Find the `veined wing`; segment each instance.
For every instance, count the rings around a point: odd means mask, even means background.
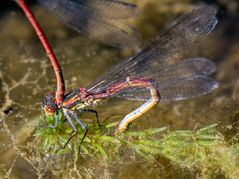
[[[164,81],[156,85],[159,90],[161,98],[161,101],[176,101],[188,99],[205,95],[213,91],[214,90],[218,87],[218,82],[217,82],[211,78],[206,76],[194,76],[190,77],[174,79],[170,81]],[[116,96],[121,98],[125,98],[129,100],[144,101],[150,100],[150,98],[151,98],[149,89],[145,88],[128,88],[128,89],[121,91],[114,96]]]
[[[95,93],[99,92],[104,91],[110,86],[118,82],[125,81],[127,77],[136,78],[151,79],[155,79],[160,85],[161,81],[168,80],[175,77],[180,78],[185,77],[184,73],[186,74],[188,73],[187,77],[195,75],[205,75],[200,73],[189,72],[189,70],[181,70],[184,72],[178,72],[182,69],[187,67],[180,67],[179,68],[180,64],[175,66],[176,60],[180,57],[182,52],[186,50],[194,44],[199,41],[205,36],[212,31],[217,23],[216,10],[215,8],[208,6],[203,6],[193,10],[191,12],[184,15],[179,18],[162,31],[156,39],[146,48],[134,56],[124,60],[120,63],[107,72],[97,79],[95,83],[91,85],[88,89],[89,92]],[[161,76],[167,79],[163,80]],[[190,61],[185,64],[189,65]],[[179,69],[175,68],[178,66]],[[163,70],[166,69],[166,72]]]
[[[121,23],[114,23],[111,19],[121,19],[133,17],[137,14],[138,10],[136,5],[115,0],[53,0],[37,0],[58,16],[60,20],[70,27],[79,32],[90,37],[113,46],[122,47],[134,47],[138,45],[139,41],[139,35],[136,30]]]
[[[132,73],[132,77],[137,76],[141,78],[152,79],[156,80],[159,84],[159,82],[167,81],[171,81],[175,79],[181,78],[185,78],[193,76],[201,75],[202,76],[208,76],[212,74],[212,73],[216,71],[216,67],[215,63],[207,59],[203,58],[190,58],[192,59],[187,59],[179,61],[180,62],[169,64],[171,63],[163,63],[157,66],[157,63],[153,66],[148,66],[143,69],[145,70],[139,69],[135,72],[134,70]]]
[[[175,64],[168,65],[162,64],[158,69],[153,69],[144,76],[152,77],[147,79],[153,79],[157,81],[157,86],[156,86],[159,90],[161,96],[161,100],[171,100],[169,101],[177,100],[181,100],[195,97],[203,95],[208,93],[214,90],[218,86],[217,82],[207,76],[211,74],[216,70],[216,66],[212,61],[202,58],[195,58],[191,59],[183,60]],[[137,87],[131,87],[133,88],[128,88],[124,90],[120,91],[114,95],[121,98],[125,98],[131,100],[145,101],[150,99],[150,94],[149,89],[145,88]]]
[[[122,1],[114,0],[37,0],[51,10],[60,13],[64,16],[64,12],[66,16],[67,15],[69,14],[71,16],[76,15],[78,16],[82,14],[86,14],[91,15],[105,17],[103,18],[119,19],[130,18],[136,16],[139,12],[137,7],[135,4],[127,3]]]

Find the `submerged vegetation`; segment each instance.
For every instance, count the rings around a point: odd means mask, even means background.
[[[129,131],[125,133],[115,135],[114,133],[117,123],[104,124],[101,126],[90,126],[90,131],[81,146],[81,152],[78,157],[78,147],[82,137],[83,131],[79,131],[78,135],[71,141],[65,149],[62,149],[62,147],[69,137],[73,130],[67,125],[61,122],[57,129],[51,129],[41,128],[37,129],[35,141],[40,151],[39,152],[53,157],[66,155],[70,153],[75,153],[74,158],[76,163],[80,161],[79,158],[89,158],[93,157],[98,161],[107,161],[108,164],[117,162],[122,162],[131,150],[131,155],[138,156],[146,162],[157,163],[157,157],[164,158],[177,167],[186,169],[192,172],[195,171],[199,172],[202,177],[210,177],[222,175],[228,178],[236,178],[239,174],[239,153],[238,136],[234,136],[230,141],[225,141],[223,134],[218,131],[216,124],[195,130],[187,130],[171,131],[166,127],[149,129],[142,131]],[[48,117],[47,120],[50,124],[55,122],[52,117]]]

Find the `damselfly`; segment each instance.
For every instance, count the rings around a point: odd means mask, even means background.
[[[43,104],[44,111],[48,115],[55,115],[55,124],[52,128],[58,127],[59,116],[58,114],[61,110],[74,130],[74,132],[64,146],[65,147],[71,139],[77,132],[77,128],[74,124],[73,119],[77,121],[84,129],[85,133],[81,141],[83,141],[88,131],[87,127],[76,114],[75,110],[83,111],[88,109],[90,106],[110,97],[117,97],[146,102],[144,104],[129,114],[125,116],[125,118],[119,122],[117,130],[119,132],[125,131],[130,123],[151,109],[161,101],[170,101],[187,99],[207,94],[218,88],[218,83],[208,76],[216,70],[216,66],[212,61],[202,58],[194,58],[178,61],[184,51],[194,44],[202,39],[206,35],[211,32],[217,24],[216,9],[209,6],[201,6],[182,16],[162,31],[156,39],[150,45],[133,56],[124,60],[97,79],[95,83],[86,88],[79,88],[72,91],[64,96],[64,101],[58,105],[54,95],[48,94]]]

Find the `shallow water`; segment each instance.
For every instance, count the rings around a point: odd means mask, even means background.
[[[0,125],[0,178],[8,176],[12,178],[36,178],[40,176],[47,178],[61,178],[57,174],[57,169],[50,171],[36,170],[44,167],[33,158],[24,156],[18,149],[26,147],[28,142],[32,141],[36,121],[41,117],[41,103],[48,91],[54,90],[55,79],[49,62],[35,34],[24,16],[16,9],[8,8],[0,17]],[[226,138],[238,133],[238,118],[233,117],[239,109],[238,97],[239,87],[238,69],[239,65],[239,42],[238,27],[239,13],[233,7],[239,5],[235,3],[232,7],[231,3],[219,5],[219,9],[225,9],[219,13],[220,19],[216,30],[205,40],[188,53],[187,56],[202,56],[213,60],[218,65],[218,70],[213,76],[220,84],[220,88],[211,94],[195,99],[180,102],[162,103],[135,122],[132,127],[137,130],[158,127],[169,126],[170,130],[193,129],[217,123],[220,127]],[[98,76],[132,52],[128,50],[121,50],[110,48],[80,35],[65,27],[40,6],[36,4],[33,9],[46,32],[62,66],[68,91],[77,87],[85,87],[91,84]],[[141,160],[133,160],[138,157],[130,156],[124,162],[120,162],[113,165],[109,164],[105,160],[100,163],[93,163],[93,160],[81,160],[82,167],[91,168],[88,178],[183,178],[196,178],[198,173],[192,173],[173,165],[169,165],[170,161],[159,158],[159,163],[148,163]],[[151,37],[166,24],[179,15],[191,8],[193,4],[186,0],[181,2],[152,0],[138,2],[142,9],[142,14],[132,23],[136,24],[146,40]],[[113,99],[94,108],[99,112],[100,119],[118,121],[142,103]],[[85,117],[90,118],[90,114]],[[16,151],[16,146],[20,146]]]

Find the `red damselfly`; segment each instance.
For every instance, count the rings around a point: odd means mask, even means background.
[[[216,70],[216,66],[212,61],[202,58],[194,58],[183,60],[178,60],[182,57],[182,53],[213,30],[217,23],[216,10],[214,7],[206,6],[201,6],[182,16],[171,24],[161,32],[157,38],[150,45],[133,56],[124,60],[97,79],[95,83],[86,88],[79,88],[72,91],[65,95],[62,103],[58,104],[53,94],[48,94],[43,104],[46,115],[55,115],[55,125],[51,128],[57,128],[59,119],[58,114],[61,110],[74,130],[74,132],[64,146],[65,147],[71,139],[77,132],[77,128],[74,124],[73,119],[81,125],[85,131],[85,133],[81,141],[82,142],[88,131],[87,127],[76,114],[74,110],[87,111],[90,106],[110,97],[117,97],[146,102],[144,104],[129,114],[125,116],[125,118],[119,122],[117,131],[122,132],[126,130],[129,123],[130,123],[151,109],[161,101],[174,101],[188,99],[204,95],[210,93],[218,87],[218,83],[208,76]]]

